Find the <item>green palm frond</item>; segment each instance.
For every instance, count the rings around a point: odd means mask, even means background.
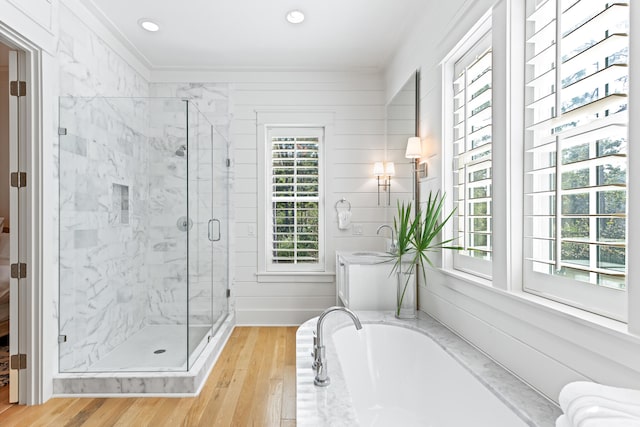
[[[456,239],[451,238],[443,241],[437,241],[438,237],[441,233],[443,228],[451,218],[455,212],[455,208],[439,223],[443,211],[445,196],[438,191],[436,194],[430,193],[424,211],[417,213],[420,218],[412,243],[415,249],[415,256],[414,260],[415,264],[419,265],[424,278],[426,278],[426,265],[433,267],[433,263],[429,257],[429,252],[435,252],[444,249],[459,250],[463,248],[449,245]]]
[[[451,244],[457,239],[453,238],[442,240],[437,240],[443,228],[452,217],[455,212],[455,207],[441,222],[440,220],[444,207],[445,194],[441,194],[438,190],[435,194],[430,193],[424,210],[419,210],[413,219],[412,216],[412,203],[397,202],[397,215],[394,219],[394,228],[396,232],[398,252],[395,256],[394,272],[400,270],[402,261],[406,262],[409,257],[413,269],[416,265],[420,266],[424,278],[426,265],[434,267],[428,253],[439,251],[443,249],[458,250],[463,248]]]

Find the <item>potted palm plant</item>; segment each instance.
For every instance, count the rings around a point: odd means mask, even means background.
[[[441,221],[445,195],[438,192],[434,194],[430,193],[424,211],[418,210],[416,214],[412,219],[412,203],[398,202],[397,215],[394,219],[394,227],[397,238],[397,252],[393,255],[394,263],[392,273],[397,275],[397,300],[395,317],[403,319],[416,318],[416,282],[415,277],[417,267],[421,270],[426,281],[426,265],[434,266],[428,254],[443,249],[458,250],[462,247],[449,245],[456,239],[439,240],[438,238],[445,224],[450,220],[456,210],[454,209]]]

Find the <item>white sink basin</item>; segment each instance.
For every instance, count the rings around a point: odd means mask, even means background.
[[[391,254],[385,252],[375,251],[357,251],[353,252],[348,252],[343,255],[347,261],[356,264],[375,264],[386,263],[391,262],[392,258]]]

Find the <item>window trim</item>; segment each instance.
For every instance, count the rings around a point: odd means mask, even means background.
[[[631,263],[627,264],[627,288],[628,326],[631,333],[640,335],[640,263]],[[640,195],[640,152],[632,149],[628,152],[628,178],[627,188],[628,194]],[[627,254],[640,254],[640,221],[635,221],[627,222]],[[629,69],[640,69],[640,31],[630,31]],[[640,105],[640,85],[634,84],[634,80],[630,72],[629,97],[629,110],[631,115],[636,105]],[[627,198],[628,218],[640,218],[640,196]],[[636,120],[628,123],[628,132],[629,140],[640,140],[640,123]],[[640,25],[640,8],[636,5],[630,8],[630,25]]]
[[[454,153],[453,116],[454,112],[453,97],[454,68],[457,61],[461,59],[481,41],[484,37],[488,36],[492,39],[490,45],[493,51],[492,9],[490,9],[464,36],[441,62],[443,76],[442,80],[443,136],[443,152],[442,156],[443,166],[443,186],[450,196],[445,199],[446,211],[451,211],[456,205],[453,199],[455,183],[453,177],[454,169]],[[454,251],[443,251],[443,264],[445,268],[470,274],[486,280],[492,280],[494,260],[483,260],[458,254]],[[450,236],[454,234],[454,227],[453,222],[458,219],[454,216],[450,222],[444,227],[443,233]],[[493,88],[495,80],[493,58],[492,61],[492,117],[494,117],[495,95]],[[492,222],[495,214],[495,191],[492,195]],[[495,180],[495,160],[492,160],[492,187]],[[492,129],[492,157],[495,136]],[[495,248],[495,240],[492,226],[492,241]]]
[[[271,271],[267,269],[268,239],[269,225],[266,220],[267,198],[269,194],[266,190],[266,166],[269,159],[266,152],[268,134],[267,129],[271,127],[286,127],[290,128],[301,127],[324,128],[324,141],[322,150],[325,158],[329,153],[334,133],[334,112],[329,110],[307,110],[303,108],[295,110],[269,109],[256,110],[256,138],[257,160],[256,190],[257,196],[257,231],[256,235],[257,247],[257,265],[256,278],[257,282],[293,282],[308,281],[312,276],[316,276],[320,281],[324,281],[325,276],[333,274],[327,254],[326,223],[319,237],[324,245],[324,252],[323,261],[317,271],[306,271],[293,269],[286,271]],[[320,211],[326,217],[326,196],[330,190],[326,184],[326,169],[321,178],[324,191],[320,196],[324,208]],[[296,275],[307,277],[303,280],[299,280]]]

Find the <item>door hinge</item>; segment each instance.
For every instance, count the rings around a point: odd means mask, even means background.
[[[10,84],[10,96],[14,96],[19,97],[26,96],[27,92],[26,83],[25,81],[11,81]]]
[[[67,135],[67,128],[59,127],[58,130],[58,135],[61,136]]]
[[[67,342],[67,336],[65,335],[59,335],[58,338],[58,343],[63,343]]]
[[[15,370],[22,370],[27,368],[27,355],[25,354],[17,354],[15,355],[11,355],[10,358],[10,369]]]
[[[11,184],[10,182],[11,187],[19,188],[26,187],[27,183],[27,177],[26,172],[15,172],[11,173],[10,178]]]
[[[27,274],[27,267],[25,263],[14,263],[16,264],[11,264],[11,278],[16,279],[22,279],[26,278]]]
[[[227,158],[225,163],[226,165],[226,167],[230,167],[231,165],[231,159]]]
[[[231,291],[232,290],[228,289],[226,291],[226,296],[228,299],[231,295]]]

